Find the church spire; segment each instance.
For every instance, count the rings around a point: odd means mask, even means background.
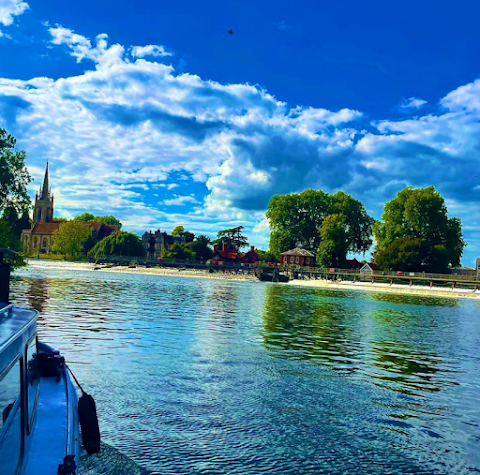
[[[46,199],[48,198],[50,194],[49,185],[49,165],[47,160],[45,175],[44,178],[43,185],[40,191],[40,199]]]
[[[49,185],[49,165],[47,160],[47,164],[43,184],[36,196],[35,202],[34,213],[34,224],[41,222],[51,222],[53,219],[53,208],[54,200]]]

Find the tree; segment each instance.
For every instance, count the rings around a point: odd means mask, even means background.
[[[93,256],[96,262],[103,256],[117,256],[140,257],[144,257],[145,253],[141,239],[135,233],[118,231],[104,238],[95,245],[88,253],[89,256]]]
[[[385,204],[382,218],[383,222],[376,222],[373,228],[377,243],[374,253],[374,260],[381,268],[395,270],[408,270],[432,272],[445,272],[449,265],[454,266],[459,265],[465,244],[462,234],[461,223],[458,218],[448,218],[448,212],[443,197],[432,186],[425,188],[415,189],[409,186],[397,193],[397,197]]]
[[[191,248],[190,244],[174,244],[167,249],[162,250],[162,258],[166,258],[185,259],[194,260],[196,257],[195,252]]]
[[[211,242],[210,238],[204,235],[200,235],[191,243],[191,249],[195,254],[197,259],[205,261],[209,259],[213,256],[213,252],[211,246],[210,247]]]
[[[335,262],[346,260],[346,252],[364,252],[369,249],[372,243],[371,237],[373,220],[367,213],[362,203],[344,192],[338,192],[332,195],[319,190],[310,189],[298,194],[280,195],[273,196],[269,203],[266,215],[269,220],[271,232],[270,239],[270,250],[278,255],[285,250],[295,247],[302,247],[313,252],[319,251],[322,239],[322,227],[326,218],[332,215],[342,216],[342,226],[344,235],[341,241],[336,241],[328,235],[334,234],[333,223],[338,228],[339,224],[338,217],[332,220],[327,226],[328,230],[324,232],[325,237],[329,242],[324,244],[321,250],[324,256],[324,262],[331,261],[327,256],[328,252],[336,254],[332,258]]]
[[[279,256],[276,254],[270,251],[265,251],[260,249],[256,249],[256,251],[255,251],[260,258],[262,262],[279,262]]]
[[[26,152],[22,151],[14,151],[16,142],[15,138],[9,134],[4,129],[0,128],[0,212],[3,212],[9,206],[13,207],[16,211],[21,213],[30,208],[30,199],[27,192],[27,185],[31,182],[31,178],[25,165]]]
[[[74,218],[75,221],[90,222],[94,221],[95,222],[100,222],[106,224],[113,225],[117,225],[120,230],[122,227],[122,223],[117,218],[112,215],[100,216],[96,216],[91,213],[85,212],[80,215]]]
[[[186,243],[192,242],[195,238],[195,234],[188,231],[186,231],[184,227],[179,225],[174,228],[172,232],[172,236],[180,236],[184,238]]]
[[[59,228],[53,233],[53,242],[52,249],[57,252],[66,256],[69,255],[74,258],[75,257],[82,253],[84,245],[87,240],[91,235],[92,231],[91,228],[83,223],[75,221],[68,221],[60,224]]]
[[[248,245],[247,239],[242,233],[244,226],[238,226],[238,227],[226,229],[218,232],[217,238],[214,242],[218,244],[222,244],[224,243],[236,248],[236,249],[240,249]]]
[[[317,258],[317,262],[324,267],[345,267],[346,263],[346,257],[349,245],[348,240],[348,233],[346,227],[346,219],[344,215],[338,213],[327,216],[324,220],[320,231],[321,239]]]

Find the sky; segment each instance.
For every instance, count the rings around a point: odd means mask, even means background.
[[[219,229],[242,225],[251,243],[266,250],[270,231],[264,214],[271,195],[313,188],[331,192],[343,190],[362,201],[372,217],[380,220],[384,203],[406,186],[434,186],[445,198],[450,216],[460,217],[467,245],[462,264],[472,266],[480,251],[480,175],[478,154],[480,150],[480,39],[478,2],[461,0],[453,2],[417,0],[321,2],[317,0],[269,0],[151,1],[103,0],[72,2],[56,0],[0,0],[0,124],[17,138],[17,146],[27,152],[27,166],[34,179],[29,189],[32,197],[41,184],[45,165],[49,161],[56,216],[69,218],[86,211],[96,214],[113,214],[123,222],[124,228],[138,233],[159,228],[170,232],[178,224],[193,232],[214,237]]]

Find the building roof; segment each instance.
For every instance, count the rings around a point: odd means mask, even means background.
[[[381,271],[380,267],[374,263],[373,262],[370,262],[363,265],[363,267],[359,270],[363,270],[367,268],[367,267],[371,269],[373,271]]]
[[[63,222],[40,222],[35,224],[31,231],[31,234],[50,235],[54,233],[60,226]]]
[[[283,256],[298,256],[311,257],[315,257],[315,255],[311,252],[305,249],[299,248],[298,247],[291,250],[282,252],[280,255]]]

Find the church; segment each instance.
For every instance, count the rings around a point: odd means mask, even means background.
[[[26,229],[22,230],[21,238],[24,253],[31,254],[50,253],[51,248],[53,241],[53,234],[59,227],[62,222],[53,220],[54,204],[54,200],[53,195],[49,187],[49,178],[48,161],[47,163],[43,184],[36,196],[35,201],[33,219],[31,229]]]
[[[21,239],[23,246],[23,252],[27,255],[35,255],[51,253],[53,242],[53,234],[59,228],[63,221],[53,219],[54,209],[54,200],[53,195],[49,186],[49,169],[47,164],[43,184],[35,198],[33,218],[31,229],[26,229],[22,230]],[[97,221],[91,221],[83,223],[91,228],[93,241],[95,243],[114,232],[118,231],[119,227],[116,225],[105,224]]]

